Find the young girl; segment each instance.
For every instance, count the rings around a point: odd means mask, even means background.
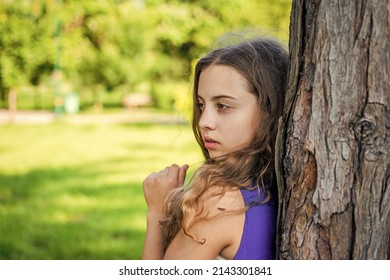
[[[284,48],[274,40],[266,39],[256,39],[217,49],[200,59],[196,66],[193,93],[193,118],[192,125],[195,137],[205,157],[205,162],[195,173],[188,186],[183,186],[188,165],[179,166],[174,164],[157,173],[150,174],[143,183],[144,193],[148,208],[147,217],[147,229],[142,259],[274,259],[277,206],[276,178],[274,178],[274,144],[277,131],[277,123],[283,108],[288,65],[288,55]]]

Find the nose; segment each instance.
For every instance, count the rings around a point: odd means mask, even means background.
[[[199,120],[199,127],[204,130],[214,130],[216,127],[216,117],[213,111],[209,109],[205,108],[207,107],[205,106]]]

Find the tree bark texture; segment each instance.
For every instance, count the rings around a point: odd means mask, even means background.
[[[390,0],[294,0],[292,4],[289,47],[291,63],[285,113],[279,124],[277,163],[280,207],[278,255],[280,259],[390,259],[390,53]]]

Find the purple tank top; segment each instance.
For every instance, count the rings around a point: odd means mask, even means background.
[[[274,196],[272,196],[270,201],[264,204],[257,203],[252,206],[246,211],[244,227],[242,236],[239,248],[233,260],[258,260],[275,259],[275,242],[277,213],[277,209]],[[241,193],[243,197],[245,205],[252,205],[253,203],[260,202],[266,197],[265,191],[261,190],[260,193],[258,189],[248,190],[241,188]]]

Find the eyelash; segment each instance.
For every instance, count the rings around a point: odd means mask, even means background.
[[[199,103],[198,101],[197,106],[200,111],[203,111],[204,107],[204,104],[200,102]]]
[[[231,108],[231,106],[221,103],[218,103],[217,106],[218,110],[227,110]]]
[[[231,106],[221,103],[217,103],[216,106],[218,111],[222,110],[224,111],[232,108]],[[201,112],[203,111],[205,106],[202,102],[198,102],[197,105],[197,106]]]

